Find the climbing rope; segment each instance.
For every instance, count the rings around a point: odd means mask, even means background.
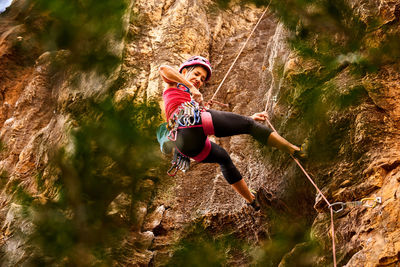
[[[270,1],[264,12],[263,12],[255,26],[253,28],[247,39],[241,48],[235,59],[228,70],[223,79],[214,93],[210,100],[211,104],[212,104],[213,101],[215,101],[214,99],[217,94],[222,86],[227,77],[238,59],[242,52],[244,48],[247,44],[250,38],[261,21],[268,9],[271,2],[272,1]]]
[[[334,267],[336,267],[336,257],[335,238],[335,234],[333,216],[333,208],[331,204],[306,171],[297,159],[292,156],[291,155],[292,158],[297,164],[306,176],[322,197],[327,204],[330,210],[331,218],[331,232],[332,236],[333,256],[333,261]],[[241,48],[235,59],[228,70],[223,79],[219,85],[211,98],[209,102],[211,106],[214,99],[215,97],[219,91],[223,84],[242,52],[247,43],[264,16],[268,9],[271,2],[271,0],[264,12],[263,12],[255,26],[253,28],[251,32],[243,46]],[[269,120],[267,118],[267,122],[276,133],[275,129]]]
[[[337,267],[336,256],[335,232],[334,223],[334,213],[338,213],[343,210],[347,206],[351,207],[362,206],[372,208],[377,204],[383,203],[381,197],[371,198],[364,198],[359,201],[345,202],[336,202],[331,204],[308,173],[301,164],[298,159],[291,155],[291,157],[302,171],[310,182],[321,196],[326,203],[330,211],[330,224],[332,239],[333,266]],[[228,70],[223,79],[217,88],[212,97],[208,103],[212,105],[214,101],[217,104],[224,106],[224,104],[216,101],[214,99],[238,59],[247,43],[264,16],[268,9],[271,2],[270,2],[254,27],[251,32],[243,46],[241,48],[235,59]],[[276,132],[276,130],[267,117],[266,120],[270,127]],[[269,100],[268,98],[265,111],[267,111]]]
[[[308,173],[296,158],[292,155],[291,156],[291,157],[296,163],[311,183],[321,196],[328,206],[330,210],[331,222],[331,226],[330,224],[331,229],[332,239],[332,244],[333,262],[333,266],[336,267],[336,250],[335,239],[334,218],[334,211],[333,206],[328,200],[313,180]],[[267,117],[266,120],[269,125],[273,131],[277,132],[276,130]]]

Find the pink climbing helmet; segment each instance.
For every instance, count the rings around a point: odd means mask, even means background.
[[[207,81],[208,81],[211,76],[212,72],[212,68],[210,62],[205,58],[201,56],[194,56],[188,59],[183,63],[181,65],[179,68],[179,72],[181,73],[184,68],[192,66],[199,65],[205,68],[207,72],[206,82]]]

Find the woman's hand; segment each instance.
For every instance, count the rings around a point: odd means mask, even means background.
[[[266,111],[262,111],[264,112],[259,112],[254,114],[251,116],[250,117],[256,121],[264,121],[269,118],[268,117],[268,116]]]
[[[203,96],[198,89],[197,89],[193,86],[194,87],[190,88],[191,93],[194,100],[200,104],[198,105],[201,105],[202,106],[204,101]]]

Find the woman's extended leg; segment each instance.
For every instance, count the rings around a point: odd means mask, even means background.
[[[282,137],[276,132],[272,132],[269,137],[267,143],[269,145],[277,148],[290,154],[291,156],[297,150],[300,148],[292,144]]]
[[[230,112],[219,111],[213,110],[209,110],[212,116],[213,126],[214,126],[215,136],[220,137],[230,136],[234,135],[243,134],[249,134],[262,143],[275,147],[292,155],[295,151],[300,149],[289,142],[278,134],[279,133],[274,132],[269,128],[257,122],[253,119],[249,117],[237,114]]]

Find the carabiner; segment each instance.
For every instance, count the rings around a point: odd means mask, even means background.
[[[190,116],[189,118],[188,116],[188,123],[190,126],[195,125],[196,120],[195,120],[194,116]]]
[[[178,170],[178,166],[176,164],[175,162],[167,172],[168,175],[172,177],[173,177],[177,174]],[[175,171],[173,173],[171,172],[175,167]]]
[[[190,89],[185,85],[181,83],[178,83],[177,86],[178,87],[181,85],[186,88],[184,91],[190,93],[191,95]]]
[[[191,100],[190,102],[186,102],[187,106],[191,108],[195,108],[195,107],[192,102]]]
[[[183,122],[183,123],[185,127],[189,126],[188,118],[189,117],[185,116],[182,118]]]
[[[197,116],[196,123],[200,123],[201,118],[201,114],[200,110],[197,110],[196,115]]]
[[[179,126],[184,127],[186,126],[183,115],[182,117],[180,117],[177,121]]]
[[[341,212],[344,208],[346,204],[347,203],[341,202],[336,202],[332,204],[331,203],[329,207],[332,208],[333,212],[337,213]],[[340,205],[340,208],[336,210],[332,207],[337,206]]]
[[[380,197],[377,197],[373,198],[364,198],[360,200],[360,201],[364,207],[372,208],[376,206],[379,202],[379,204],[382,203],[382,198]],[[371,202],[372,200],[372,204]]]
[[[175,142],[177,137],[176,130],[174,129],[175,130],[171,130],[168,135],[167,138],[171,141]]]
[[[197,109],[194,113],[193,117],[194,121],[194,125],[193,123],[194,126],[196,124],[199,123],[199,119],[198,112]]]

